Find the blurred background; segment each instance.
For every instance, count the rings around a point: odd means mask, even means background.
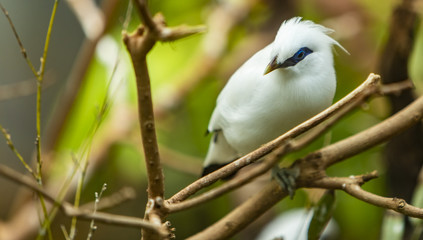
[[[182,24],[207,26],[206,33],[169,43],[158,43],[147,57],[151,77],[159,145],[165,169],[165,192],[167,199],[198,178],[209,140],[204,134],[218,94],[231,74],[254,53],[272,41],[282,21],[295,16],[300,16],[334,29],[334,36],[352,55],[348,55],[337,49],[335,56],[338,84],[335,100],[340,99],[365,80],[370,72],[378,73],[379,61],[388,36],[390,18],[394,8],[402,1],[350,0],[282,0],[221,0],[217,1],[195,0],[176,1],[168,0],[148,2],[152,13],[163,12],[169,26]],[[42,141],[44,165],[43,170],[45,186],[53,193],[57,193],[75,167],[75,162],[88,160],[87,176],[82,189],[81,204],[91,202],[104,183],[108,186],[103,196],[111,195],[125,187],[133,188],[136,197],[106,211],[124,215],[143,217],[146,200],[146,177],[137,114],[135,83],[131,64],[121,40],[121,31],[134,31],[140,20],[127,1],[105,0],[99,1],[69,0],[59,2],[51,36],[42,93]],[[1,13],[0,25],[0,123],[11,135],[14,145],[29,164],[35,168],[35,126],[36,80],[23,57],[6,17]],[[29,208],[35,197],[22,187],[0,176],[0,239],[35,239],[39,225],[37,207]],[[50,17],[54,1],[1,0],[1,4],[7,9],[30,59],[38,70]],[[339,228],[337,239],[376,239],[381,238],[385,211],[355,199],[337,190],[334,218]],[[168,217],[176,231],[177,239],[183,239],[212,224],[259,189],[261,184],[270,178],[266,175],[255,183],[203,205]],[[352,135],[381,121],[389,115],[390,108],[387,99],[376,98],[346,117],[309,147],[284,159],[288,163],[318,148]],[[386,182],[386,168],[382,160],[383,146],[379,146],[334,166],[327,171],[330,176],[350,176],[378,170],[380,177],[364,185],[364,189],[386,197],[389,191]],[[279,214],[289,209],[308,207],[315,201],[315,192],[310,190],[298,190],[293,200],[286,198],[252,225],[234,237],[234,239],[254,239],[266,223]],[[416,29],[416,40],[409,63],[409,73],[420,96],[423,90],[423,32],[419,25]],[[140,230],[97,223],[96,239],[139,239]],[[25,169],[3,139],[0,143],[0,163],[24,173]],[[60,225],[69,228],[70,219],[59,214],[51,226],[56,239],[64,239]],[[89,222],[79,220],[76,239],[86,239]],[[79,170],[68,191],[67,199],[73,203]],[[423,9],[422,1],[415,1],[414,10],[421,15]]]

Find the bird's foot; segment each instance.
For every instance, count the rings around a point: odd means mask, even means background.
[[[285,191],[287,191],[291,199],[294,197],[296,188],[296,180],[299,175],[299,169],[295,167],[293,168],[280,168],[277,166],[272,169],[272,176]]]

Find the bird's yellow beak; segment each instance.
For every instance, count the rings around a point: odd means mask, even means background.
[[[264,76],[265,75],[273,71],[278,68],[280,68],[280,64],[277,63],[277,61],[276,56],[267,66],[264,72]]]

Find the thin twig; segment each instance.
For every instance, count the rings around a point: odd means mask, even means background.
[[[389,198],[380,196],[369,192],[362,189],[360,186],[366,182],[377,177],[378,176],[376,171],[371,172],[371,173],[358,176],[341,178],[339,177],[326,177],[315,182],[314,185],[316,187],[328,189],[337,189],[342,190],[354,197],[370,204],[380,207],[393,210],[408,216],[423,219],[423,209],[413,206],[409,204],[404,200],[399,198]]]
[[[37,74],[37,84],[36,107],[36,146],[37,152],[36,156],[37,162],[36,175],[38,184],[42,186],[42,167],[41,144],[41,108],[42,88],[42,84],[44,76],[46,60],[47,54],[49,47],[51,33],[55,17],[58,4],[58,0],[55,0],[50,18],[49,26],[48,27],[44,47],[43,55],[40,60],[40,68]],[[39,194],[39,200],[43,211],[44,217],[44,222],[41,224],[43,229],[38,233],[37,239],[41,238],[44,229],[47,229],[48,236],[50,240],[54,239],[51,232],[49,214],[43,196]]]
[[[390,209],[408,216],[423,219],[423,209],[413,206],[409,204],[404,200],[399,198],[389,198],[380,196],[366,191],[362,189],[359,185],[355,184],[347,184],[343,190],[352,196],[363,201],[379,207],[384,207],[382,208]]]
[[[107,189],[107,185],[108,184],[104,183],[100,191],[100,193],[95,192],[95,197],[93,213],[94,216],[97,212],[98,208],[98,204],[100,201],[104,191]],[[95,221],[93,218],[90,222],[90,226],[87,238],[87,240],[90,240],[92,237],[94,233],[97,229],[97,226],[95,226]]]

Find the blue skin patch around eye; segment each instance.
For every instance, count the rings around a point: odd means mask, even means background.
[[[296,65],[297,63],[301,61],[308,55],[313,52],[312,50],[307,47],[302,47],[291,57],[285,60],[280,66],[281,67],[287,67]]]

